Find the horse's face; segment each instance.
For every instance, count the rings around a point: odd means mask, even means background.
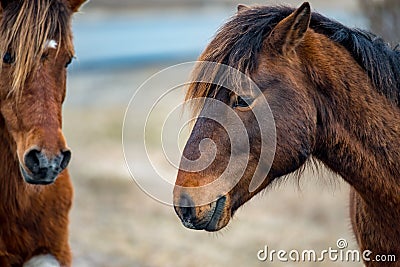
[[[18,53],[19,46],[13,43],[15,51],[3,51],[3,59],[0,77],[0,108],[1,116],[12,142],[11,147],[16,153],[19,163],[22,176],[27,183],[33,184],[44,185],[53,183],[57,177],[67,166],[71,158],[71,153],[67,146],[62,130],[62,106],[66,92],[66,68],[72,60],[72,48],[66,40],[71,36],[61,36],[61,40],[65,41],[59,44],[56,38],[44,40],[39,49],[31,51],[40,51],[40,54],[30,54]],[[65,6],[65,1],[59,1],[54,9],[63,9],[64,22],[68,22],[70,16],[79,6],[72,6],[76,1],[72,1],[69,7]],[[22,75],[23,82],[15,89],[16,79],[20,78],[25,62],[24,55],[35,60],[29,72]],[[18,5],[17,1],[2,1],[3,12],[8,12],[9,4],[13,9]],[[65,29],[64,33],[69,33],[69,22]],[[38,40],[34,37],[28,40]],[[34,0],[30,4],[35,5]],[[19,37],[22,41],[24,36]]]
[[[65,96],[66,84],[66,72],[65,65],[71,58],[62,48],[56,58],[56,49],[49,48],[46,57],[41,63],[39,67],[30,76],[20,94],[9,94],[7,88],[10,88],[12,81],[9,77],[12,77],[11,72],[13,67],[12,64],[4,64],[1,75],[0,88],[2,88],[1,107],[1,113],[5,121],[8,130],[16,144],[16,150],[20,165],[21,171],[26,182],[34,184],[47,184],[52,183],[60,172],[67,167],[71,156],[71,151],[66,147],[66,142],[61,129],[61,107]]]
[[[247,156],[249,161],[243,166],[240,153],[231,156],[231,142],[227,133],[221,125],[214,120],[201,118],[197,120],[183,153],[183,158],[194,161],[203,156],[203,152],[210,150],[201,141],[208,139],[213,141],[216,152],[212,155],[214,159],[208,167],[200,171],[183,170],[179,171],[174,192],[174,200],[176,212],[186,227],[199,230],[216,231],[226,226],[235,211],[242,205],[267,186],[276,178],[280,177],[296,170],[305,162],[310,155],[313,147],[316,128],[316,110],[311,97],[307,90],[310,86],[307,79],[300,66],[300,62],[295,50],[305,37],[310,19],[310,6],[306,3],[296,11],[278,24],[264,41],[262,54],[259,58],[258,69],[253,73],[251,78],[259,87],[263,94],[245,103],[237,95],[225,90],[220,90],[215,98],[231,107],[240,118],[246,128],[250,150]],[[266,102],[260,101],[259,97],[265,97],[273,114],[276,128],[276,149],[273,162],[269,172],[263,174],[265,178],[261,185],[255,190],[249,189],[258,163],[266,164],[261,156],[261,136],[260,125],[253,111]],[[238,175],[239,180],[228,193],[224,192],[217,187],[210,187],[206,191],[201,189],[206,185],[218,179],[228,165],[229,160],[236,162],[230,173],[233,179]],[[209,106],[205,105],[202,111],[203,114]],[[220,116],[224,116],[224,112],[220,112]],[[210,200],[207,205],[206,199]],[[216,111],[207,111],[211,113]]]

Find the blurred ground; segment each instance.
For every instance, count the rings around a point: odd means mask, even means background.
[[[317,176],[306,170],[299,190],[294,179],[290,179],[279,186],[270,189],[262,196],[258,196],[238,212],[228,228],[219,233],[213,234],[188,230],[182,226],[172,207],[158,203],[141,191],[131,178],[125,166],[121,142],[123,116],[129,100],[140,84],[153,74],[176,61],[161,64],[147,64],[121,67],[111,66],[88,70],[76,68],[71,71],[68,83],[68,94],[64,112],[64,130],[73,153],[70,171],[75,185],[75,201],[71,216],[71,242],[74,255],[74,266],[134,267],[139,266],[157,267],[180,266],[184,267],[231,266],[360,266],[361,264],[337,262],[307,263],[262,263],[257,260],[257,252],[267,244],[272,250],[313,249],[320,251],[329,247],[336,248],[336,241],[340,238],[346,238],[352,249],[356,248],[348,217],[348,186],[322,168]],[[129,12],[140,15],[136,8],[155,9],[156,14],[166,6],[170,6],[169,12],[191,5],[212,9],[217,2],[227,7],[227,14],[234,12],[236,1],[155,1],[144,3],[140,1],[114,1],[96,0],[86,6],[80,16],[95,17],[94,22],[100,17]],[[358,13],[356,1],[315,1],[311,4],[318,9],[331,10],[340,15],[342,9],[351,14]],[[132,130],[143,131],[138,125],[128,125]],[[130,141],[132,146],[143,141],[139,138]],[[163,92],[162,80],[157,90]],[[81,45],[81,38],[76,38],[77,46]],[[102,49],[93,45],[91,50]],[[287,1],[296,5],[299,1]],[[109,48],[117,51],[118,46]],[[175,99],[178,104],[183,99]],[[193,61],[198,55],[192,55]],[[176,72],[174,76],[182,75]]]
[[[400,25],[400,2],[396,0],[383,0],[379,1],[371,0],[359,0],[361,8],[369,20],[369,28],[375,33],[379,34],[386,41],[390,43],[394,46],[400,43],[400,28],[396,25]]]

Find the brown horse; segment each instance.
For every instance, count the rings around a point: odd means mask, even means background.
[[[237,184],[228,192],[212,192],[214,201],[206,203],[207,191],[196,195],[194,190],[217,179],[227,166],[232,143],[222,125],[211,119],[199,116],[183,152],[184,158],[195,162],[206,149],[201,149],[201,140],[212,140],[217,151],[209,167],[199,170],[181,169],[178,174],[174,194],[175,210],[186,227],[199,230],[216,231],[226,226],[237,209],[259,192],[281,177],[300,169],[313,157],[342,177],[352,188],[350,209],[352,224],[360,249],[373,251],[372,257],[378,254],[395,255],[400,261],[400,50],[390,48],[383,40],[368,32],[357,29],[351,29],[311,11],[308,3],[304,3],[297,11],[287,7],[239,7],[238,12],[228,23],[224,25],[202,55],[199,60],[226,64],[250,76],[263,93],[249,98],[243,87],[244,96],[233,93],[224,87],[202,82],[202,77],[212,76],[221,71],[221,67],[217,65],[197,68],[194,73],[195,82],[191,84],[186,99],[208,97],[228,105],[241,119],[246,128],[250,147],[249,160]],[[274,117],[276,128],[276,151],[270,170],[264,174],[265,180],[253,191],[249,187],[257,164],[263,160],[260,156],[260,131],[253,111],[262,103],[258,98],[266,98]],[[213,114],[212,105],[206,105],[207,100],[196,105],[194,109]],[[365,263],[369,266],[400,266],[400,262],[384,264],[372,261]],[[230,160],[235,161],[235,155]]]
[[[62,121],[61,110],[66,91],[66,68],[74,55],[71,30],[71,17],[85,0],[1,0],[0,49],[3,58],[0,71],[0,209],[0,266],[71,266],[71,254],[68,239],[68,215],[72,201],[72,185],[66,168],[72,156],[61,130]]]

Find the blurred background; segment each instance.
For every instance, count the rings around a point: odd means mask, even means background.
[[[121,141],[123,118],[130,99],[139,86],[150,76],[166,67],[182,62],[195,60],[221,25],[236,12],[237,0],[92,0],[75,16],[73,25],[77,58],[69,70],[68,94],[64,109],[64,130],[74,154],[70,169],[75,187],[75,201],[71,216],[71,242],[74,255],[74,266],[144,266],[148,267],[181,266],[299,266],[362,266],[361,264],[328,262],[296,264],[292,263],[262,263],[257,260],[257,252],[266,245],[275,250],[310,249],[321,250],[336,246],[338,238],[347,238],[350,248],[356,248],[348,217],[348,186],[325,170],[315,174],[311,171],[306,171],[299,187],[293,178],[253,200],[238,212],[228,228],[216,234],[187,230],[181,224],[172,207],[159,203],[142,192],[132,179],[125,165]],[[400,2],[396,0],[310,0],[314,9],[349,26],[371,29],[393,44],[400,41]],[[300,1],[262,1],[262,4],[286,4],[298,6]],[[129,138],[129,150],[143,142],[138,133],[138,138]],[[127,126],[130,132],[143,131],[143,126],[131,123]],[[162,93],[165,89],[162,80],[153,90]],[[183,94],[174,100],[177,105],[183,100]],[[172,172],[168,174],[173,181],[176,173]],[[153,152],[162,158],[162,150]],[[244,0],[240,3],[251,4],[256,2]],[[141,173],[146,180],[146,169]],[[183,75],[177,72],[176,77]]]

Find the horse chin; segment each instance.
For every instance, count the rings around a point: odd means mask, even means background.
[[[210,232],[215,232],[220,230],[227,226],[230,220],[231,216],[231,212],[229,206],[227,202],[227,198],[228,197],[224,196],[220,198],[215,202],[213,213],[209,222],[206,226],[204,230]]]
[[[32,185],[49,185],[54,183],[56,179],[36,179],[29,174],[27,172],[21,164],[20,167],[20,171],[25,182]]]
[[[194,230],[202,230],[210,232],[218,231],[225,227],[229,222],[232,214],[231,210],[230,201],[229,195],[221,196],[216,200],[208,204],[204,205],[195,205],[195,204],[190,196],[184,193],[179,194],[179,200],[174,204],[175,211],[180,219],[182,223],[186,228]]]

